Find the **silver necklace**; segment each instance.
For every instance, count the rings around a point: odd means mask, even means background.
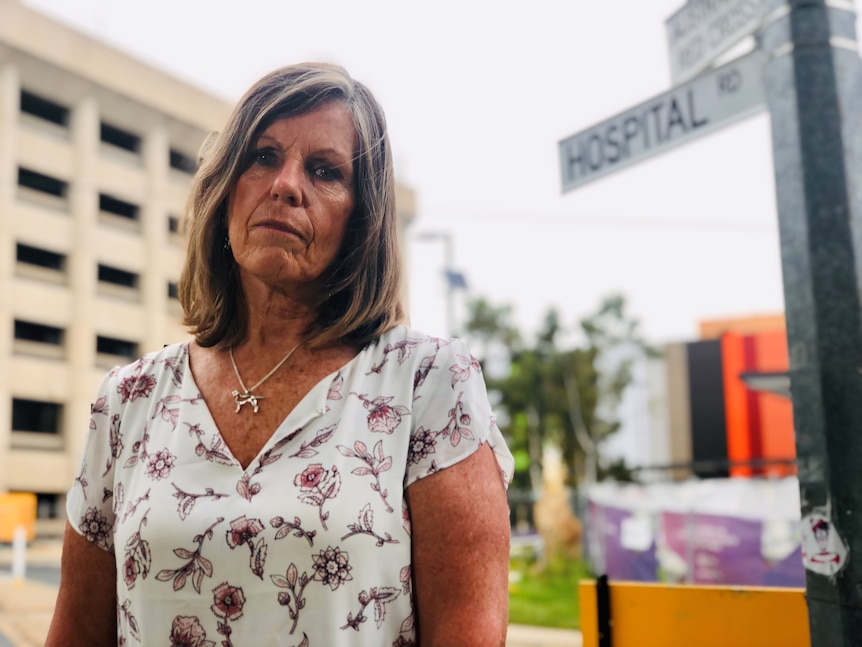
[[[239,383],[244,391],[233,390],[231,393],[235,401],[236,407],[235,412],[239,413],[243,405],[250,404],[254,413],[258,413],[259,409],[259,401],[266,397],[252,393],[261,385],[281,368],[302,343],[302,341],[289,351],[266,375],[250,388],[246,386],[241,377],[232,351],[232,345],[229,349],[229,353],[233,369]]]

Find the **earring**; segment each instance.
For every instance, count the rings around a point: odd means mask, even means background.
[[[223,245],[223,249],[225,252],[230,251],[231,247],[230,240],[227,235],[225,235]]]

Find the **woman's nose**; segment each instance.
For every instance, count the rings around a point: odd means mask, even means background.
[[[298,205],[302,203],[302,199],[304,175],[300,164],[293,161],[287,161],[282,166],[274,179],[271,192],[273,199],[284,201],[294,205]]]

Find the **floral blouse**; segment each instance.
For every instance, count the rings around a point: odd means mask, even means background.
[[[98,546],[116,554],[118,645],[191,647],[248,647],[270,645],[313,647],[415,645],[410,522],[404,491],[415,481],[467,458],[485,441],[494,449],[504,484],[512,477],[513,461],[492,415],[479,365],[461,341],[439,339],[399,327],[383,335],[335,373],[321,380],[287,417],[244,471],[222,439],[189,369],[187,342],[170,346],[108,373],[91,408],[90,429],[80,472],[67,497],[68,518],[77,531]]]

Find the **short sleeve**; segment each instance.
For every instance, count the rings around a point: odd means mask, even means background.
[[[101,548],[113,552],[113,542],[114,513],[112,509],[114,498],[114,476],[117,459],[122,449],[122,442],[120,434],[120,403],[117,397],[117,375],[120,369],[114,368],[104,379],[91,406],[89,429],[78,474],[67,496],[66,511],[71,526],[80,534]]]
[[[494,452],[503,482],[507,487],[512,478],[514,466],[513,458],[497,425],[489,400],[480,364],[471,354],[465,343],[459,339],[441,340],[431,338],[429,352],[425,353],[415,379],[411,432],[405,487],[428,475],[451,466],[469,457],[484,443],[488,443]]]

